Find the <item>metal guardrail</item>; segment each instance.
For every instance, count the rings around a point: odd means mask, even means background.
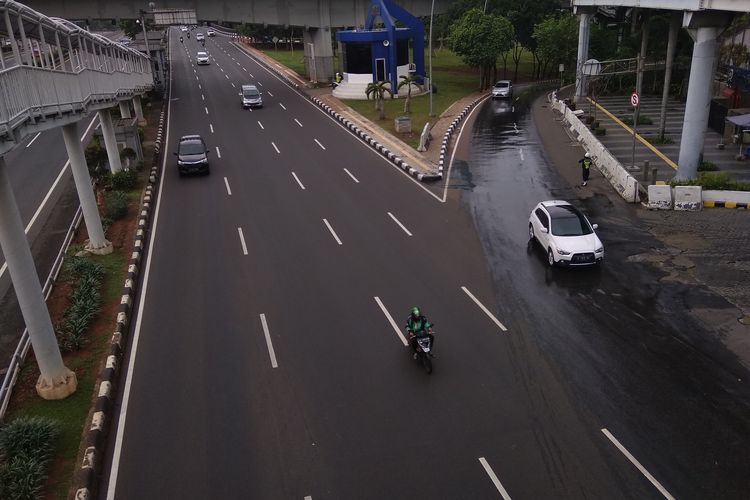
[[[12,394],[12,390],[17,380],[18,375],[28,352],[31,346],[30,337],[27,329],[24,329],[16,349],[9,365],[0,389],[0,422],[4,421],[3,420]],[[57,278],[62,267],[65,255],[72,241],[75,232],[80,224],[82,217],[82,210],[80,205],[68,230],[66,236],[43,287],[43,293],[47,301]]]

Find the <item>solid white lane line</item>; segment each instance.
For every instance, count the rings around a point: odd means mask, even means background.
[[[227,192],[230,197],[232,194],[228,181],[227,177],[224,177],[224,180]]]
[[[119,416],[112,462],[108,484],[107,500],[114,500],[115,495],[125,428],[135,362],[137,355],[143,315],[145,307],[149,281],[154,241],[156,241],[163,189],[165,182],[160,182],[152,228],[146,253],[146,264],[140,298],[132,342],[131,351],[123,393]],[[169,144],[171,113],[171,100],[168,101],[166,130],[164,143]],[[163,180],[166,167],[167,155],[162,156],[161,177]],[[170,72],[169,85],[169,94],[172,94],[172,75]]]
[[[210,126],[211,133],[214,133],[214,129],[212,124],[209,124]]]
[[[248,252],[242,229],[243,228],[238,227],[238,232],[243,252],[244,255],[248,255]]]
[[[268,349],[272,367],[277,368],[278,366],[274,349],[272,343],[269,330],[266,319],[265,314],[261,313],[260,317]]]
[[[30,147],[36,140],[41,134],[41,132],[40,132],[36,134],[26,146],[26,148]]]
[[[299,120],[295,118],[294,121],[302,128],[303,126]]]
[[[338,245],[342,245],[341,241],[333,229],[330,223],[324,217],[323,221],[338,244]]]
[[[413,236],[411,232],[390,212],[387,212],[394,222],[399,225],[404,232],[409,236]]]
[[[479,457],[478,459],[481,464],[504,500],[511,500],[511,498],[484,457]]]
[[[264,129],[264,127],[260,121],[257,122],[261,129]]]
[[[297,176],[295,172],[291,171],[292,175],[295,179],[302,190],[304,190],[306,189],[304,185],[302,184],[300,180]]]
[[[374,299],[387,319],[394,330],[402,342],[404,346],[408,346],[408,342],[399,328],[391,315],[380,299],[379,297],[375,296]]]
[[[674,497],[650,474],[633,455],[631,455],[628,451],[606,428],[602,428],[601,430],[604,434],[628,459],[656,488],[666,499],[674,500]]]
[[[281,107],[285,110],[288,109],[281,103],[279,103]]]
[[[278,148],[275,144],[276,143],[272,142],[272,145],[275,150],[279,155],[280,153],[280,152]]]
[[[314,139],[314,140],[318,145],[321,149],[326,150],[326,148],[316,139]]]
[[[269,91],[267,91],[267,94],[272,97],[273,97],[273,94]]]
[[[204,107],[206,115],[207,114],[209,114],[207,107]]]
[[[361,182],[346,168],[342,169],[357,183]]]
[[[221,155],[219,147],[217,145],[216,150],[218,158],[221,158]]]
[[[482,310],[502,331],[507,332],[507,328],[482,304],[465,286],[460,287]]]

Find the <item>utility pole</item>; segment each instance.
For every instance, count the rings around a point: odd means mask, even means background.
[[[429,104],[429,116],[432,117],[434,116],[433,107],[433,87],[432,54],[433,23],[434,5],[434,0],[432,0],[431,5],[430,17],[429,38]]]

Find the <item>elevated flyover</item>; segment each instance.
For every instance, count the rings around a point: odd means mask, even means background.
[[[667,49],[665,79],[663,87],[661,122],[664,123],[664,112],[668,96],[678,30],[682,27],[688,31],[694,42],[686,106],[683,125],[676,179],[688,179],[696,177],[708,123],[712,84],[718,51],[718,38],[736,15],[750,11],[750,2],[745,0],[572,0],[574,11],[579,16],[579,40],[576,73],[576,99],[586,97],[586,79],[584,64],[588,57],[590,23],[599,8],[632,8],[645,13],[641,18],[641,26],[647,26],[649,13],[661,11],[667,11],[671,17]],[[641,47],[638,63],[639,68],[636,89],[640,93],[648,39],[648,29],[643,29]],[[630,15],[638,20],[635,11]]]

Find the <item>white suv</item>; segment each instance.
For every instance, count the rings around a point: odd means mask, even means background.
[[[556,200],[540,202],[531,213],[529,219],[529,237],[531,241],[537,240],[546,252],[549,266],[559,265],[582,266],[600,264],[604,257],[604,247],[595,232],[597,224],[592,225],[586,217],[576,208],[566,201]]]

